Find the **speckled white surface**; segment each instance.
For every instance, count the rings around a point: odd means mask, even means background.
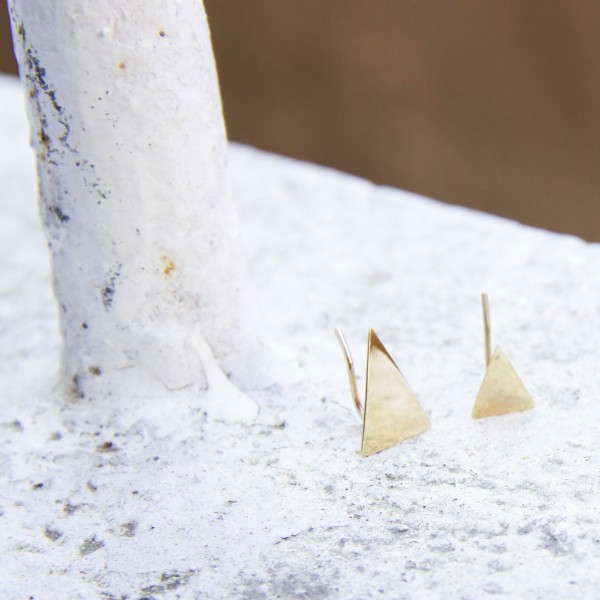
[[[0,391],[0,598],[53,598],[483,598],[489,595],[542,599],[594,597],[600,581],[599,391],[600,253],[598,246],[372,185],[362,180],[235,146],[231,147],[232,180],[249,253],[251,277],[264,314],[264,337],[275,345],[287,369],[279,384],[253,393],[262,410],[253,425],[230,425],[206,418],[197,404],[176,396],[142,403],[65,400],[55,388],[59,340],[45,244],[37,221],[33,172],[20,91],[16,83],[0,79]],[[431,432],[366,460],[359,456],[360,428],[349,397],[344,366],[332,329],[342,325],[362,373],[367,329],[374,326],[432,419]],[[473,423],[469,413],[484,372],[479,292],[490,292],[493,341],[501,344],[536,400],[536,410]]]
[[[60,327],[66,343],[63,357],[65,385],[80,395],[144,396],[184,389],[197,396],[208,387],[229,385],[219,366],[241,386],[254,387],[260,379],[263,354],[254,326],[256,310],[249,292],[239,236],[239,223],[230,193],[227,172],[227,142],[210,34],[201,0],[138,0],[125,4],[120,0],[51,0],[41,3],[29,0],[9,0],[9,10],[37,161],[41,218],[53,259],[54,287],[60,307]],[[224,415],[244,412],[253,419],[257,407],[241,394],[231,408],[223,397],[216,408]]]

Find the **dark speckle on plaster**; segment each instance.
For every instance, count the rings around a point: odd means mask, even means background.
[[[104,546],[104,541],[96,539],[96,535],[93,536],[85,540],[80,547],[79,551],[82,556],[88,555],[98,550]]]
[[[285,536],[281,537],[278,541],[275,542],[275,546],[281,542],[286,542],[293,539],[306,533],[310,533],[314,530],[313,529],[312,527],[305,530]]]
[[[57,205],[53,205],[50,210],[54,213],[61,223],[64,224],[68,223],[70,221],[70,217],[58,206]]]
[[[137,521],[132,521],[121,524],[121,537],[135,537],[138,525]]]
[[[557,556],[562,556],[572,553],[572,548],[568,540],[568,536],[565,532],[557,533],[553,531],[551,527],[548,525],[542,528],[542,540],[541,547],[547,550]]]
[[[157,582],[142,588],[141,591],[143,594],[162,594],[171,590],[175,590],[185,586],[196,572],[196,571],[192,569],[181,573],[177,571],[163,572]],[[150,598],[146,595],[142,597]]]
[[[82,506],[80,505],[72,504],[69,499],[64,503],[63,512],[67,515],[71,515],[75,513]]]
[[[72,391],[75,397],[82,398],[84,398],[84,394],[81,388],[80,376],[77,374],[75,374],[72,379]]]
[[[96,451],[102,453],[114,452],[118,450],[118,448],[110,441],[106,441],[96,447]]]
[[[102,299],[104,307],[107,311],[111,308],[113,301],[116,288],[116,283],[120,275],[120,271],[121,265],[118,265],[117,269],[114,270],[101,292]]]
[[[70,118],[63,107],[59,105],[56,93],[48,79],[47,73],[39,58],[35,49],[28,40],[22,22],[17,27],[18,38],[22,46],[25,64],[22,76],[27,85],[29,93],[35,104],[36,110],[36,116],[39,122],[39,141],[42,149],[40,157],[43,161],[53,153],[59,153],[65,150],[74,151],[69,141],[70,129]],[[50,115],[63,128],[63,132],[58,136],[58,140],[53,140],[48,136],[47,129]]]
[[[55,529],[49,528],[51,527],[46,526],[45,530],[44,528],[44,533],[45,537],[46,537],[52,541],[56,541],[57,540],[63,536],[63,533]]]
[[[24,428],[21,422],[17,419],[14,420],[8,423],[4,423],[3,426],[4,427],[13,431],[16,433],[20,433],[24,431]]]

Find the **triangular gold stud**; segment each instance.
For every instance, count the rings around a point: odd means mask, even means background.
[[[365,390],[365,406],[362,410],[356,387],[353,363],[348,347],[341,330],[337,329],[336,334],[345,354],[352,393],[355,402],[363,421],[361,449],[361,455],[365,457],[379,452],[430,429],[430,421],[402,374],[373,330],[369,330],[367,360],[367,372]]]
[[[501,415],[513,412],[518,412],[533,409],[534,405],[532,397],[526,388],[506,355],[498,345],[492,356],[484,377],[473,408],[472,415],[475,419]]]
[[[498,345],[491,357],[489,306],[487,295],[483,293],[482,302],[484,321],[485,343],[487,370],[476,398],[472,413],[472,418],[477,419],[533,409],[535,405],[531,396],[504,352]]]
[[[361,452],[361,456],[369,456],[422,433],[430,429],[430,421],[399,369],[374,331],[370,328],[368,342],[367,371]]]

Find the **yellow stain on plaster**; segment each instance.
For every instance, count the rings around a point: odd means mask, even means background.
[[[175,268],[175,265],[171,259],[169,259],[166,255],[161,257],[162,262],[163,261],[164,265],[163,269],[162,269],[165,276],[169,277],[171,273]]]

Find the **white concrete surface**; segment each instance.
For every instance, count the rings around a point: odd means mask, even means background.
[[[57,316],[51,290],[48,256],[36,213],[33,159],[26,145],[26,123],[18,84],[2,79],[0,93],[0,598],[157,598],[407,598],[591,598],[600,584],[600,492],[598,439],[600,428],[600,344],[595,333],[600,327],[600,248],[580,241],[369,184],[352,177],[233,145],[230,158],[234,194],[250,259],[250,275],[264,318],[263,334],[288,368],[277,385],[257,388],[252,395],[261,408],[254,424],[228,424],[203,416],[204,395],[173,401],[122,402],[113,397],[76,401],[55,388],[59,348]],[[333,333],[334,325],[342,325],[362,373],[367,329],[374,326],[431,418],[432,430],[423,435],[365,460],[359,456],[360,428],[349,394],[343,361]],[[490,293],[493,344],[500,343],[537,402],[533,411],[474,422],[469,415],[485,369],[479,293]]]

